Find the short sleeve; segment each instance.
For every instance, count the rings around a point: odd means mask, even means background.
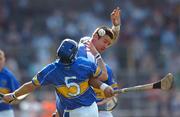
[[[54,76],[54,74],[53,74],[56,68],[55,66],[51,64],[52,65],[49,65],[47,66],[35,75],[32,80],[32,83],[37,86],[49,85],[52,84]]]

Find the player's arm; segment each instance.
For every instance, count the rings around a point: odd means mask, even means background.
[[[104,83],[102,82],[96,78],[92,77],[91,77],[89,81],[89,84],[95,88],[101,89],[100,88],[100,86]]]
[[[97,57],[94,59],[96,59],[98,66],[100,66],[102,70],[102,74],[99,76],[99,80],[104,81],[106,81],[108,77],[107,70],[105,66],[104,60],[102,58],[100,54],[98,54],[94,57]]]
[[[6,103],[10,103],[15,100],[17,100],[18,97],[28,94],[32,92],[40,86],[38,86],[34,85],[31,80],[30,82],[28,82],[24,84],[19,88],[12,93],[11,93],[4,95],[3,99]]]
[[[33,84],[31,80],[30,82],[28,82],[24,84],[18,89],[15,91],[14,92],[15,97],[18,97],[23,95],[26,94],[33,92],[35,89],[39,88],[39,86]]]
[[[89,83],[92,87],[97,88],[103,90],[106,97],[110,97],[114,96],[114,92],[112,88],[108,85],[102,82],[97,78],[92,77],[91,79],[90,77]]]
[[[115,8],[111,14],[111,20],[113,25],[112,26],[112,31],[114,32],[114,36],[116,42],[119,36],[121,23],[121,18],[120,20],[121,16],[121,12],[118,6],[117,8]]]
[[[95,60],[98,66],[101,68],[102,72],[101,76],[98,78],[102,81],[106,81],[108,77],[107,71],[106,68],[105,63],[98,51],[96,49],[91,41],[89,41],[85,42],[86,45],[89,50],[95,58]]]
[[[97,67],[95,63],[91,64],[94,66],[94,70],[92,76],[89,80],[89,84],[95,88],[101,89],[104,93],[106,97],[110,97],[114,96],[114,91],[111,86],[110,86],[105,83],[104,83],[98,79],[101,79],[98,77],[101,77],[102,71],[98,65]]]

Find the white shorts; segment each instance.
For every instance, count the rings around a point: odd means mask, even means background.
[[[14,113],[13,110],[3,110],[5,111],[0,111],[0,117],[14,117]]]
[[[98,117],[98,110],[96,102],[95,102],[90,106],[85,106],[72,110],[70,110],[66,111],[65,109],[65,113],[63,117],[65,117],[65,114],[68,114],[69,116],[70,117]]]
[[[99,117],[113,117],[112,113],[110,112],[112,111],[99,111]]]

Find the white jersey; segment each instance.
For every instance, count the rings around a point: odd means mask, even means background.
[[[99,117],[113,117],[112,112],[110,111],[99,111]]]
[[[13,110],[3,110],[5,111],[0,111],[0,117],[14,117],[14,113]]]
[[[78,57],[84,57],[89,59],[87,60],[91,60],[89,61],[96,63],[94,55],[89,51],[87,51],[87,49],[84,43],[86,41],[91,40],[91,37],[84,37],[80,39],[78,47]]]
[[[68,116],[69,114],[69,117],[99,117],[98,112],[97,104],[95,102],[90,106],[86,106],[82,107],[69,111],[65,112],[64,117]]]
[[[80,39],[79,44],[78,56],[82,57],[86,57],[87,58],[93,62],[96,63],[95,58],[92,54],[92,53],[86,50],[87,49],[85,45],[84,46],[84,42],[89,41],[87,40],[91,40],[91,37],[84,37]],[[103,83],[105,83],[109,85],[111,85],[116,86],[113,81],[112,75],[112,71],[111,71],[110,67],[107,66],[109,65],[106,65],[108,74],[108,80]],[[101,111],[100,106],[98,106],[99,112],[99,117],[113,117],[112,113],[110,112],[112,111],[105,111],[105,109],[102,109]],[[117,104],[115,103],[111,104],[113,103],[109,104],[105,104],[101,106],[103,107],[108,108],[110,108],[110,110]],[[114,87],[112,88],[116,88],[118,87]],[[107,102],[109,103],[112,101]],[[101,94],[100,92],[99,94]],[[108,106],[109,105],[111,106]]]

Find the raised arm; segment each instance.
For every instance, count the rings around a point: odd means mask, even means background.
[[[115,40],[116,42],[119,36],[121,23],[121,11],[118,6],[117,8],[115,8],[111,14],[112,28],[113,31],[115,36]]]

